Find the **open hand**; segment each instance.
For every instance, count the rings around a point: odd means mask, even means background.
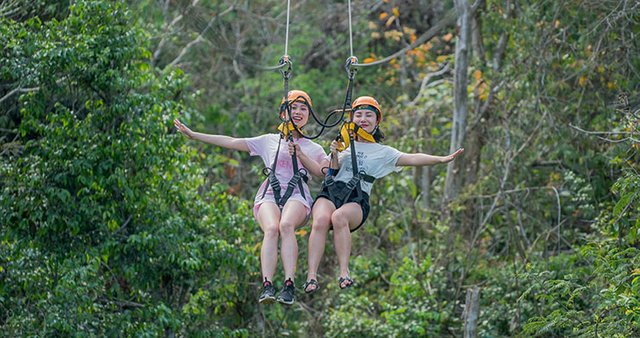
[[[191,139],[193,139],[193,131],[190,129],[180,121],[178,119],[174,119],[174,125],[178,131],[187,137]]]
[[[463,153],[464,153],[464,148],[460,148],[453,153],[445,157],[444,163],[447,163],[453,161],[455,158]]]

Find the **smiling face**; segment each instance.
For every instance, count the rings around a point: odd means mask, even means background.
[[[369,133],[373,132],[378,123],[377,114],[371,110],[365,109],[357,109],[353,114],[352,121],[361,128]]]
[[[309,116],[309,108],[306,103],[298,101],[294,101],[296,102],[291,103],[291,118],[292,120],[298,128],[302,128],[303,126],[307,124]]]

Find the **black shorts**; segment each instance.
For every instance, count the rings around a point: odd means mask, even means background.
[[[349,231],[353,232],[362,226],[362,225],[366,220],[368,216],[370,210],[369,195],[361,190],[360,185],[358,185],[352,190],[350,196],[341,203],[337,200],[336,196],[330,196],[327,185],[323,185],[322,190],[316,197],[316,201],[320,198],[324,198],[330,201],[334,204],[337,209],[347,203],[354,202],[359,204],[362,210],[362,220],[360,224],[355,228]],[[343,191],[347,183],[340,181],[334,181],[334,190],[340,192],[338,191]],[[360,199],[357,191],[357,190],[360,190]]]

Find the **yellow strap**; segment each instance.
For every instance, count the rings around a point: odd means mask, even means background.
[[[283,122],[276,128],[283,134],[284,138],[287,138],[289,134],[290,133],[291,133],[296,129],[291,121],[288,122]],[[298,130],[300,130],[301,131],[299,127]]]
[[[339,146],[337,147],[340,152],[349,147],[349,134],[353,131],[355,127],[355,123],[351,122],[343,124],[340,132],[341,138],[338,142]],[[358,128],[356,134],[360,139],[374,143],[376,142],[373,136],[362,128]]]

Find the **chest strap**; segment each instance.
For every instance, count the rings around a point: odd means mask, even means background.
[[[296,155],[292,154],[292,162],[293,176],[289,181],[284,195],[281,195],[282,189],[279,181],[276,175],[276,168],[281,142],[284,137],[280,137],[274,161],[271,167],[266,167],[262,170],[265,175],[266,173],[269,186],[265,186],[261,198],[262,200],[264,198],[269,187],[270,186],[273,192],[276,204],[282,209],[293,193],[296,186],[299,188],[300,193],[305,200],[304,183],[308,182],[308,174],[305,168],[299,168]],[[289,134],[289,138],[292,138],[291,134]]]
[[[358,167],[355,146],[355,142],[353,142],[353,134],[350,134],[350,143],[352,167],[352,178],[347,183],[345,187],[341,189],[337,189],[335,185],[335,181],[332,170],[328,170],[322,185],[326,187],[331,199],[336,201],[340,204],[343,204],[346,199],[350,196],[355,188],[357,195],[357,199],[353,202],[360,203],[364,198],[362,188],[360,182],[364,181],[368,183],[372,183],[375,181],[375,177],[367,174],[363,171],[358,169]]]

